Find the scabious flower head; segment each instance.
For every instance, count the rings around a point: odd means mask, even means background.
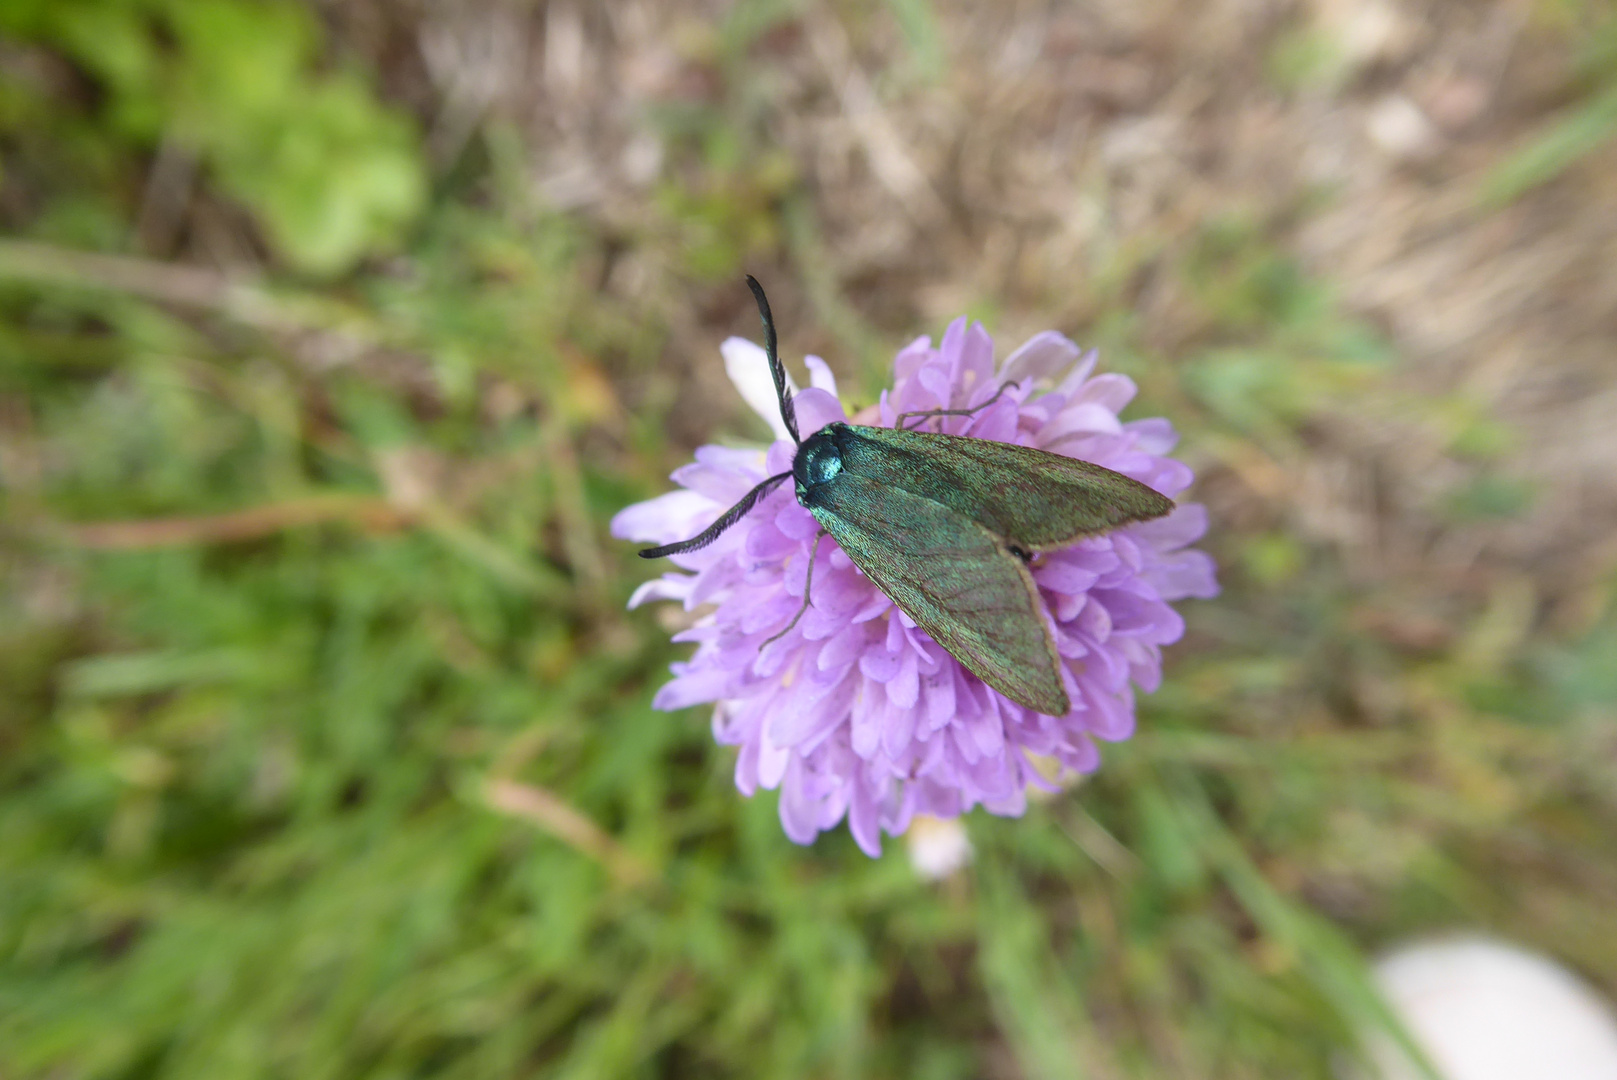
[[[1134,686],[1150,693],[1161,681],[1161,647],[1180,638],[1184,624],[1169,602],[1217,593],[1212,559],[1189,547],[1207,528],[1204,507],[1187,502],[1168,515],[1034,557],[1031,569],[1053,621],[1072,709],[1060,718],[1034,713],[984,685],[894,606],[827,536],[817,544],[809,608],[791,632],[765,646],[799,610],[818,525],[785,483],[707,548],[671,557],[680,569],[640,586],[629,604],[675,599],[700,618],[675,638],[698,646],[653,700],[660,710],[713,702],[713,731],[718,742],[739,747],[735,780],[742,794],[779,788],[779,814],[787,836],[805,844],[846,817],[855,840],[871,857],[880,854],[880,832],[901,835],[916,813],[951,819],[979,804],[1000,815],[1022,814],[1028,787],[1051,787],[1032,759],[1052,760],[1073,773],[1089,773],[1100,763],[1096,742],[1126,739],[1134,731]],[[924,336],[897,353],[893,389],[853,422],[892,427],[901,412],[977,407],[1010,380],[1018,383],[974,415],[927,420],[925,429],[1031,446],[1101,464],[1174,498],[1192,483],[1191,469],[1168,456],[1177,437],[1165,419],[1118,420],[1136,390],[1121,374],[1094,374],[1095,358],[1058,333],[1041,332],[996,367],[990,335],[962,318],[949,327],[937,348]],[[796,450],[777,413],[763,349],[731,337],[722,348],[731,379],[777,434],[766,450],[705,446],[672,477],[681,490],[627,508],[612,520],[612,533],[619,538],[661,544],[694,536],[767,476],[789,470]],[[793,393],[803,436],[831,422],[848,420],[825,362],[808,356],[812,387]]]

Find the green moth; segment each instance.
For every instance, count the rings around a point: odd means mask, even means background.
[[[916,430],[905,421],[978,410],[944,410],[900,415],[894,429],[833,422],[803,440],[800,436],[767,299],[757,280],[748,276],[764,326],[766,351],[783,421],[798,447],[791,470],[766,478],[702,533],[687,541],[641,550],[641,557],[654,558],[704,548],[785,480],[794,480],[796,497],[855,564],[891,601],[967,669],[1004,696],[1039,713],[1061,716],[1071,709],[1050,624],[1028,564],[1037,555],[1116,528],[1168,514],[1174,502],[1144,484],[1101,466],[1025,446]],[[809,583],[805,585],[804,610],[810,601]]]

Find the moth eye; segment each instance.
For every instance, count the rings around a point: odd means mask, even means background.
[[[809,483],[824,483],[832,478],[842,470],[842,460],[841,455],[832,450],[831,453],[815,454],[809,460]]]

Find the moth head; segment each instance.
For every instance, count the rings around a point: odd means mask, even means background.
[[[796,495],[800,504],[807,506],[809,495],[812,489],[835,478],[842,471],[843,465],[840,449],[834,435],[835,425],[828,425],[801,443],[794,459],[793,468]]]

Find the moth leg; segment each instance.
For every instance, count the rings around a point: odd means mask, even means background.
[[[786,627],[760,644],[760,651],[792,630],[796,625],[810,605],[811,587],[814,563],[816,558],[819,539],[828,533],[822,528],[817,532],[811,545],[811,550],[806,572],[803,604]]]
[[[928,418],[959,415],[968,416],[987,408],[996,402],[1010,387],[1019,386],[1019,381],[1011,381],[1001,385],[992,397],[978,406],[968,409],[942,409],[913,411],[900,414],[895,419],[895,429],[913,430],[905,427],[905,419],[912,417]]]

